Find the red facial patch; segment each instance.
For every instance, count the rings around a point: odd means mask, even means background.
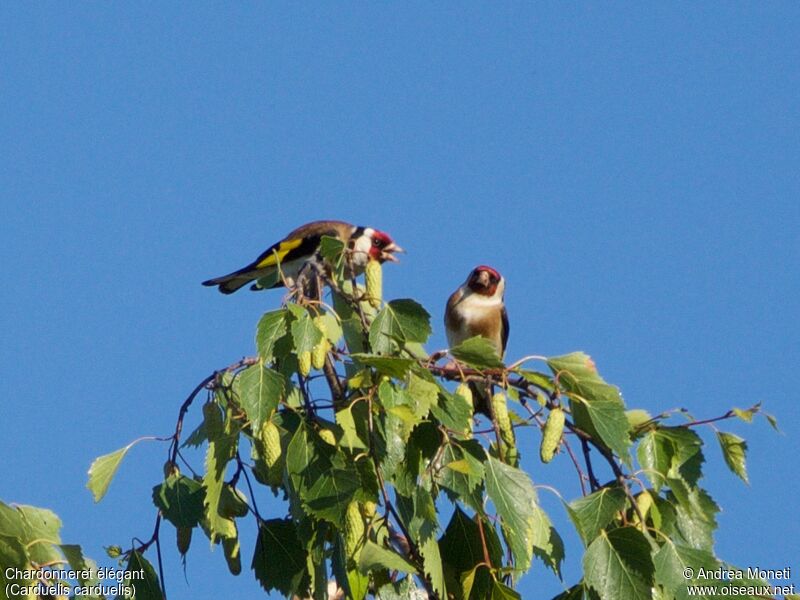
[[[473,269],[473,273],[476,274],[482,271],[488,272],[495,279],[498,281],[500,280],[501,276],[498,271],[493,268],[489,266],[483,265],[479,265]]]
[[[376,259],[380,259],[384,248],[385,248],[393,243],[392,239],[388,234],[374,229],[371,239],[371,244],[369,252],[370,256]]]
[[[468,287],[477,293],[486,296],[492,296],[496,293],[497,287],[501,278],[500,274],[494,268],[484,265],[480,265],[471,272],[468,282]]]

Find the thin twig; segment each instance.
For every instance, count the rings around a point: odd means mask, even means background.
[[[563,444],[575,467],[577,471],[579,478],[580,485],[583,497],[587,495],[587,492],[585,486],[585,482],[588,478],[581,468],[581,467],[566,437],[563,437],[562,440]]]
[[[581,445],[585,463],[586,465],[591,491],[597,490],[600,486],[600,485],[594,473],[590,455],[590,450],[588,441],[584,438],[580,438]]]
[[[718,417],[701,420],[697,420],[682,424],[681,427],[688,428],[716,422],[732,418],[732,417],[736,416],[733,410],[730,410],[724,414]]]

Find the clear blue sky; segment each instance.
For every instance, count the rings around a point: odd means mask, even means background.
[[[440,319],[445,299],[476,263],[494,264],[505,276],[512,327],[508,357],[587,350],[608,380],[621,386],[628,405],[652,411],[684,405],[705,418],[761,400],[779,419],[786,436],[776,435],[765,424],[724,426],[749,439],[750,488],[725,470],[710,430],[706,484],[722,508],[717,554],[739,565],[798,569],[800,524],[793,508],[800,497],[797,371],[800,360],[800,4],[775,3],[621,4],[326,4],[4,3],[0,8],[0,217],[3,423],[1,499],[50,507],[65,520],[64,536],[110,567],[100,546],[150,535],[154,514],[149,489],[159,481],[165,447],[140,444],[125,461],[104,502],[95,506],[84,486],[90,461],[142,435],[169,435],[183,397],[205,374],[252,352],[254,328],[260,313],[280,302],[281,293],[222,295],[198,283],[239,266],[296,225],[317,218],[339,218],[388,230],[409,253],[385,271],[387,296],[419,298],[435,316],[431,350],[445,345]],[[196,535],[184,582],[172,541],[167,543],[168,588],[174,598],[253,597],[258,589],[247,567],[239,579],[228,576],[222,556]],[[523,447],[534,481],[579,494],[569,460],[539,465],[532,441]],[[543,491],[547,508],[567,538],[567,578],[574,582],[581,550],[558,503]],[[540,564],[521,583],[525,598],[549,597],[562,587]],[[249,566],[252,536],[244,540],[243,562]]]

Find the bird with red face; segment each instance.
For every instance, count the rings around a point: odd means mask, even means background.
[[[504,300],[505,281],[498,271],[488,266],[482,265],[474,268],[465,282],[448,299],[445,314],[445,325],[448,342],[451,347],[455,346],[472,337],[479,336],[487,338],[495,347],[501,359],[505,353],[509,332],[509,325]]]
[[[319,253],[322,236],[328,236],[342,240],[349,253],[350,275],[361,275],[369,260],[398,262],[394,253],[404,252],[388,234],[373,228],[353,225],[345,222],[332,220],[322,220],[308,223],[299,227],[261,253],[253,262],[229,274],[204,281],[204,286],[217,286],[221,293],[231,294],[252,281],[258,281],[251,286],[251,290],[270,289],[295,284],[297,277],[309,262],[323,263]]]

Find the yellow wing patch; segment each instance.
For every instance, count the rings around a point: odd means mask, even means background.
[[[268,256],[256,264],[256,268],[260,269],[275,265],[279,262],[292,250],[303,244],[303,238],[297,238],[299,239],[287,240],[279,243]]]

